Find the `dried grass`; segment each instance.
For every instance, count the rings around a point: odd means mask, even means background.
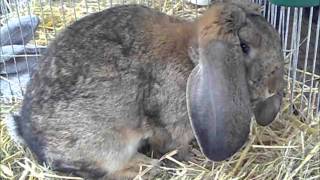
[[[290,95],[289,91],[291,84],[289,81],[288,92],[280,113],[276,120],[269,127],[263,127],[259,126],[253,121],[251,128],[251,133],[250,138],[242,150],[226,161],[213,163],[207,160],[201,153],[195,143],[192,152],[194,156],[190,162],[181,162],[173,158],[177,151],[170,152],[162,157],[160,160],[165,162],[164,165],[157,168],[158,172],[154,179],[247,179],[320,179],[320,121],[319,117],[315,117],[312,111],[307,114],[307,102],[306,92],[310,91],[310,87],[305,87],[302,93],[302,82],[295,83],[295,92],[293,101],[299,109],[295,108],[295,112],[291,113],[292,108],[290,100]],[[0,109],[0,179],[27,179],[31,180],[36,179],[82,179],[51,171],[48,167],[38,164],[36,160],[28,148],[19,146],[9,136],[3,120],[10,111],[15,111],[20,104],[20,101],[9,104],[1,104]],[[62,29],[66,25],[75,20],[72,3],[64,3],[61,9],[61,2],[54,2],[57,4],[44,5],[42,11],[38,3],[33,4],[34,13],[40,16],[42,20],[37,36],[36,42],[43,45],[47,44],[47,41],[53,38],[55,33]],[[187,18],[194,18],[196,15],[195,7],[184,4],[180,1],[177,1],[178,5],[172,6],[171,1],[155,1],[152,6],[169,14],[173,14]],[[97,11],[97,6],[96,2],[84,1],[75,4],[76,13],[78,18],[89,12]],[[150,169],[154,169],[153,167],[141,166],[141,172],[135,179],[146,179]],[[109,1],[100,0],[100,9],[105,8]],[[198,13],[202,13],[203,9],[198,9]],[[60,15],[62,11],[64,16]],[[316,109],[312,105],[311,108]]]

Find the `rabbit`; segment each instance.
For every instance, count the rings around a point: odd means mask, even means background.
[[[113,7],[85,17],[73,23],[60,33],[49,45],[46,53],[41,59],[37,70],[28,85],[20,112],[9,117],[7,121],[18,141],[26,144],[35,154],[40,162],[44,162],[55,170],[72,173],[86,178],[103,179],[113,178],[118,179],[134,177],[138,171],[137,163],[156,165],[160,162],[138,151],[143,143],[147,142],[155,153],[161,155],[177,148],[180,159],[189,159],[189,142],[196,139],[203,153],[211,161],[221,161],[229,158],[241,148],[248,138],[250,122],[254,112],[259,124],[266,125],[272,122],[276,116],[282,101],[284,67],[280,39],[277,33],[258,12],[249,8],[246,4],[234,3],[215,3],[200,17],[192,22],[173,17],[141,5],[125,5]],[[260,105],[255,111],[256,104]]]

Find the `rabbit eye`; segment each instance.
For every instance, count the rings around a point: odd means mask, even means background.
[[[242,49],[242,51],[246,54],[248,54],[250,50],[249,46],[246,44],[242,42],[241,41],[240,45]]]

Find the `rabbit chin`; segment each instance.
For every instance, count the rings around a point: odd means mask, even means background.
[[[15,143],[23,145],[26,145],[26,142],[24,140],[19,134],[16,123],[14,119],[14,114],[9,114],[4,118],[4,122],[7,128],[9,136],[12,138]]]

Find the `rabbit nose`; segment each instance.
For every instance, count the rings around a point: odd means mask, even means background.
[[[268,93],[270,94],[274,94],[281,88],[282,84],[282,79],[281,72],[282,72],[280,68],[278,68],[273,71],[272,71],[270,76],[267,81],[267,85]]]

